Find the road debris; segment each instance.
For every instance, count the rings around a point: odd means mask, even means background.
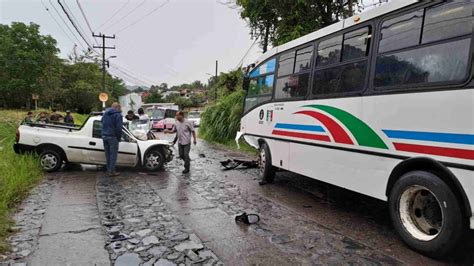
[[[248,224],[248,225],[257,223],[261,220],[260,219],[259,215],[255,214],[248,214],[244,212],[244,213],[235,217],[235,221],[239,223],[241,223]]]
[[[247,161],[235,159],[228,159],[228,160],[220,162],[223,167],[226,168],[223,170],[229,170],[234,169],[241,166],[247,168],[257,168],[259,164],[258,165],[258,161],[253,161],[255,160],[250,161]]]

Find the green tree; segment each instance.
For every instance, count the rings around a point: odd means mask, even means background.
[[[178,97],[174,102],[177,106],[178,105],[181,110],[185,108],[191,107],[193,105],[191,99],[182,97]]]
[[[62,80],[63,68],[64,60],[60,59],[55,56],[50,56],[49,64],[45,66],[42,74],[38,80],[38,86],[41,92],[40,99],[40,106],[48,108],[62,108],[61,96],[64,91],[62,85]]]
[[[113,77],[107,73],[106,78],[106,87],[112,99],[110,100],[114,101],[117,101],[119,97],[125,95],[129,92],[126,87],[125,83],[121,79]]]
[[[163,102],[163,96],[159,93],[156,91],[154,91],[150,90],[150,94],[145,98],[145,103],[158,103]]]
[[[236,0],[237,5],[241,7],[241,17],[249,22],[250,33],[253,38],[258,39],[264,53],[270,44],[277,46],[334,23],[345,17],[353,14],[354,8],[358,6],[358,0],[341,1],[339,0]]]
[[[56,46],[56,40],[49,35],[45,36],[40,34],[39,29],[39,25],[32,23],[28,25],[18,22],[13,22],[11,26],[0,24],[0,106],[7,107],[17,107],[26,106],[28,109],[31,105],[31,94],[36,93],[41,94],[45,86],[40,86],[40,79],[50,71],[55,70],[56,61],[59,50]]]
[[[64,66],[63,82],[62,86],[64,89],[64,104],[66,109],[76,109],[81,113],[88,113],[94,110],[99,110],[101,105],[98,99],[98,96],[101,91],[101,84],[102,76],[100,66],[94,63],[78,63]]]
[[[206,102],[206,98],[204,94],[198,93],[200,94],[194,94],[190,97],[191,103],[192,101],[192,106],[199,106],[205,103]]]

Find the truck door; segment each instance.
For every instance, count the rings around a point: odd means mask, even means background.
[[[93,122],[92,135],[92,137],[90,138],[88,143],[86,143],[86,147],[88,151],[88,157],[90,162],[96,164],[106,164],[106,160],[105,155],[103,143],[101,132],[102,127],[100,119]]]
[[[122,132],[122,137],[120,142],[119,143],[119,150],[117,160],[117,165],[124,166],[131,166],[131,167],[135,166],[138,160],[138,145],[134,139],[125,132]]]
[[[138,147],[137,143],[132,142],[132,139],[126,134],[122,132],[122,137],[119,143],[119,148],[116,165],[121,166],[135,166],[137,161],[138,155]],[[90,161],[96,164],[106,164],[106,160],[103,142],[101,132],[101,121],[94,121],[93,128],[92,137],[88,144],[89,144],[88,148],[89,160]]]

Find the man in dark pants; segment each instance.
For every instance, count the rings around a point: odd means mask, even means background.
[[[107,164],[107,174],[111,177],[120,175],[115,170],[115,168],[122,131],[123,119],[121,113],[121,108],[119,104],[115,102],[111,107],[105,111],[102,117],[102,136],[105,153]]]
[[[187,121],[184,117],[184,113],[180,111],[176,113],[176,123],[172,130],[164,130],[165,133],[176,133],[176,136],[173,142],[173,146],[177,141],[178,143],[179,156],[184,162],[184,166],[185,168],[183,172],[185,174],[190,171],[190,159],[189,154],[191,146],[191,134],[193,138],[193,144],[195,145],[197,144],[196,135],[194,129],[193,122]]]

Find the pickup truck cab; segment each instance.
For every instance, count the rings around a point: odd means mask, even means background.
[[[27,124],[21,125],[18,129],[14,149],[16,153],[33,152],[38,153],[41,166],[45,171],[52,172],[57,170],[61,167],[63,163],[75,163],[97,165],[106,165],[106,159],[101,135],[102,125],[101,123],[102,113],[96,113],[91,115],[81,127],[77,126],[56,125],[48,124]],[[172,160],[173,155],[171,150],[169,141],[156,139],[150,140],[142,140],[136,137],[124,126],[122,129],[122,138],[119,144],[119,150],[117,160],[117,166],[134,167],[140,166],[145,168],[150,171],[160,170],[168,162]]]

